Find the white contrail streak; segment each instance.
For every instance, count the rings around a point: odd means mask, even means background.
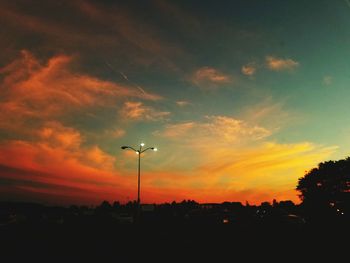
[[[140,87],[141,86],[135,86],[144,94],[146,94],[145,90]]]
[[[122,72],[115,69],[111,64],[106,61],[105,60],[105,64],[114,71],[118,73],[127,81],[132,85],[135,87],[144,94],[147,94],[147,92],[142,88],[138,85],[136,84],[131,81],[130,80],[127,75]]]
[[[123,72],[119,71],[118,71],[123,77],[125,79],[130,82],[130,80],[128,78]]]

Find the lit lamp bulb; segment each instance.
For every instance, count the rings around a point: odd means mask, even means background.
[[[158,151],[158,149],[156,148],[154,148],[153,151]]]
[[[142,148],[145,144],[143,143],[142,143],[140,144]]]

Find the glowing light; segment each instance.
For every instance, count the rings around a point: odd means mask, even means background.
[[[225,218],[224,220],[223,218],[223,223],[225,224],[229,223],[229,219]]]
[[[153,151],[158,151],[158,149],[156,148],[154,148]]]
[[[143,143],[139,144],[142,146],[140,147],[144,147],[145,144]]]
[[[136,154],[139,154],[139,151],[136,151]]]

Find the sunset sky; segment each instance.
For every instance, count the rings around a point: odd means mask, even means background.
[[[126,202],[137,199],[137,156],[134,152],[120,149],[122,145],[137,147],[143,141],[147,147],[158,147],[158,152],[147,151],[141,158],[141,200],[145,203],[159,203],[193,199],[199,202],[247,201],[251,204],[259,204],[264,201],[289,200],[300,202],[295,189],[299,178],[321,161],[341,159],[350,155],[350,1],[246,1],[45,1],[0,1],[0,201],[31,201],[52,204],[99,204],[104,200]]]

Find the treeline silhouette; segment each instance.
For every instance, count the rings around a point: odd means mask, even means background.
[[[5,202],[0,202],[0,227],[22,225],[41,225],[45,224],[49,225],[80,224],[84,222],[96,224],[173,224],[247,224],[266,223],[271,221],[289,224],[299,224],[301,225],[306,223],[302,210],[299,205],[295,205],[291,200],[277,202],[275,199],[272,203],[264,202],[258,206],[249,204],[243,205],[239,202],[207,203],[199,203],[193,200],[184,200],[181,202],[177,202],[158,204],[142,204],[138,214],[138,205],[136,201],[121,204],[117,201],[111,204],[107,201],[103,201],[100,205],[94,207],[71,205],[70,207],[50,206],[46,206],[35,203]]]
[[[118,262],[134,262],[141,259],[146,260],[168,262],[183,262],[205,260],[216,262],[221,259],[243,257],[244,260],[280,259],[300,260],[306,256],[313,260],[328,257],[333,261],[346,255],[347,243],[342,241],[350,234],[349,212],[350,176],[350,157],[343,160],[323,162],[299,179],[296,189],[300,193],[301,203],[296,205],[290,200],[263,202],[259,205],[243,204],[239,202],[207,203],[199,203],[194,200],[159,204],[144,204],[139,208],[136,200],[122,205],[118,201],[111,203],[104,201],[95,207],[72,205],[68,207],[48,206],[34,203],[0,202],[0,229],[2,257],[8,256],[12,259],[29,258],[45,262],[74,260],[79,261],[93,259],[98,262],[113,258]],[[280,253],[284,254],[282,258],[277,257]]]

